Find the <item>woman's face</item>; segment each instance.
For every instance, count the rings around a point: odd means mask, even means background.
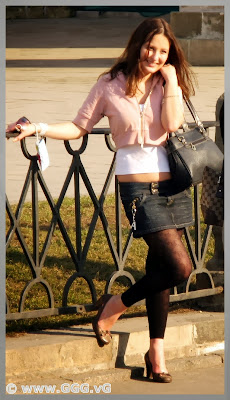
[[[170,44],[168,38],[162,34],[157,34],[152,37],[150,44],[148,41],[143,44],[140,51],[140,68],[141,72],[144,76],[155,73],[160,70],[162,66],[166,63],[169,54]]]

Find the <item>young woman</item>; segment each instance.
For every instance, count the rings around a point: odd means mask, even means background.
[[[183,121],[183,95],[187,98],[193,93],[192,75],[183,53],[169,25],[163,18],[148,18],[143,21],[132,34],[125,50],[112,68],[100,76],[78,113],[72,122],[57,124],[32,124],[16,126],[16,122],[8,126],[8,133],[16,128],[21,133],[13,140],[17,141],[38,131],[41,136],[64,140],[76,139],[90,132],[96,123],[104,116],[108,117],[112,136],[117,148],[116,163],[116,172],[120,185],[121,198],[135,238],[143,237],[148,246],[148,254],[146,262],[146,275],[121,295],[105,295],[97,302],[98,314],[92,323],[100,347],[111,342],[110,330],[118,318],[126,309],[140,300],[145,299],[149,324],[150,340],[149,350],[145,356],[147,376],[158,382],[171,382],[172,378],[165,365],[164,346],[164,335],[167,321],[170,289],[187,279],[191,271],[191,262],[181,239],[185,227],[193,224],[191,195],[188,190],[181,193],[176,193],[172,183],[165,145],[168,133],[178,129]]]

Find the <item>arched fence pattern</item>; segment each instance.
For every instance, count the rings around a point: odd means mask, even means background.
[[[10,222],[10,226],[6,235],[6,250],[10,245],[12,238],[16,235],[31,271],[32,279],[26,284],[21,293],[17,312],[10,312],[10,302],[6,297],[6,320],[13,320],[46,316],[86,312],[92,310],[97,297],[95,287],[85,268],[87,256],[96,226],[98,218],[102,221],[103,228],[115,266],[115,271],[110,276],[106,283],[105,292],[110,293],[113,284],[116,279],[123,276],[127,278],[132,285],[136,281],[131,273],[125,270],[125,263],[132,240],[132,234],[131,229],[123,247],[122,242],[121,215],[122,207],[119,192],[119,183],[115,178],[115,199],[116,241],[114,242],[106,216],[103,208],[109,186],[114,174],[116,153],[111,138],[109,129],[103,129],[95,128],[91,134],[104,135],[107,147],[114,154],[101,194],[97,198],[81,159],[81,155],[85,151],[88,141],[88,135],[84,136],[80,148],[75,151],[68,140],[64,142],[65,148],[68,153],[73,158],[58,199],[54,202],[43,176],[38,167],[36,155],[31,155],[27,148],[25,138],[21,142],[21,149],[29,164],[28,170],[18,204],[14,213],[6,195],[6,211]],[[201,232],[199,193],[198,187],[194,187],[195,240],[192,240],[188,227],[185,231],[185,237],[188,249],[193,265],[193,270],[187,282],[184,292],[179,293],[176,286],[170,297],[170,302],[174,302],[222,293],[223,287],[215,287],[212,276],[205,266],[204,262],[213,226],[207,226],[202,238]],[[42,270],[56,225],[58,225],[67,249],[75,267],[75,271],[68,279],[63,288],[61,307],[55,307],[54,297],[51,286],[42,276]],[[72,177],[74,178],[75,198],[75,218],[76,240],[76,251],[72,244],[60,214],[60,208]],[[39,254],[39,230],[38,207],[38,183],[40,185],[52,212],[52,217],[42,250]],[[94,205],[94,211],[85,242],[82,245],[81,228],[80,176]],[[27,245],[20,226],[20,218],[27,193],[31,184],[32,201],[32,210],[33,250],[31,253]],[[86,280],[89,287],[92,300],[92,304],[84,304],[68,305],[68,296],[72,283],[80,277]],[[48,308],[35,310],[25,310],[25,300],[32,287],[39,283],[44,287],[48,297]],[[197,288],[190,290],[192,279],[199,274],[205,274],[209,282],[209,288]],[[218,122],[204,122],[205,129],[218,125]],[[6,134],[7,139],[15,135]],[[191,122],[190,127],[195,126]]]

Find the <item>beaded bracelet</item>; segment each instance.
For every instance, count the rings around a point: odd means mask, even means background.
[[[179,97],[179,95],[166,95],[168,96],[164,96],[162,100],[162,105],[164,103],[164,99],[172,97]]]
[[[173,97],[179,97],[179,95],[166,95],[168,96],[164,96],[164,98]]]

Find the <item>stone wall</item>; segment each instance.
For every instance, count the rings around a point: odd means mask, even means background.
[[[185,11],[177,13],[173,12],[170,15],[170,24],[176,36],[179,40],[187,58],[190,63],[195,66],[224,66],[224,12],[209,12],[205,11],[197,12]]]
[[[181,12],[172,12],[164,17],[171,25],[176,36],[179,40],[184,51],[187,59],[191,65],[198,66],[224,66],[224,16],[223,7],[208,7],[180,7]],[[85,11],[79,10],[79,7],[55,6],[30,6],[18,7],[10,6],[6,8],[6,16],[7,20],[14,19],[53,18],[83,18],[87,19],[94,18],[119,18],[119,16],[131,18],[134,18],[141,15],[136,12],[120,12],[106,11],[102,13],[99,11]],[[196,12],[191,11],[196,9]]]
[[[224,13],[216,12],[180,12],[178,13],[172,12],[170,16],[170,23],[175,34],[179,38],[185,38],[192,39],[190,38],[203,39],[224,40]]]

